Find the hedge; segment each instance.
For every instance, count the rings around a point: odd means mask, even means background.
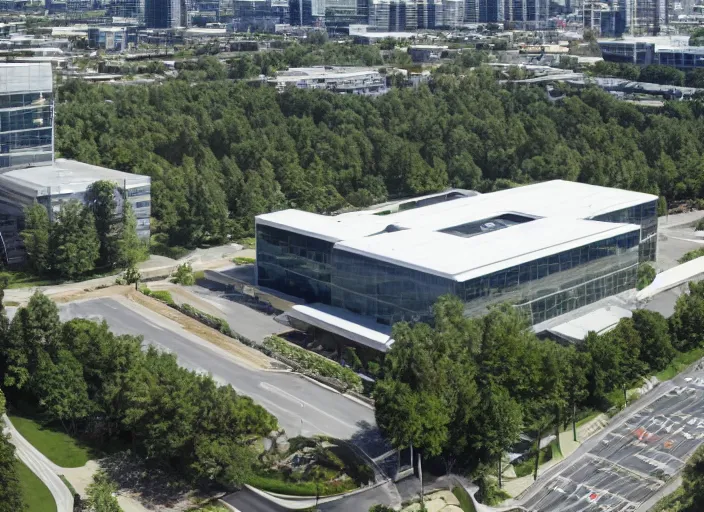
[[[363,388],[362,384],[362,380],[354,371],[320,355],[297,346],[277,336],[270,336],[263,341],[264,346],[270,350],[296,363],[306,370],[318,376],[336,379],[348,386],[354,391],[361,392]]]
[[[171,295],[169,291],[163,290],[151,290],[144,286],[141,290],[143,294],[158,300],[165,303],[170,306],[175,307],[176,304]]]

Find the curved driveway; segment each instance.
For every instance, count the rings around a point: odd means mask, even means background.
[[[5,414],[2,419],[4,420],[6,426],[5,431],[10,434],[10,441],[16,448],[16,455],[47,487],[56,501],[57,508],[57,512],[73,512],[73,497],[70,491],[58,476],[62,469],[55,465],[19,434]]]

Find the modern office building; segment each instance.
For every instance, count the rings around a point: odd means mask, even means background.
[[[466,315],[482,315],[492,303],[508,302],[521,309],[535,324],[635,287],[638,263],[655,260],[657,239],[656,196],[558,180],[481,195],[447,195],[441,202],[390,213],[382,209],[327,216],[292,209],[258,216],[256,221],[258,285],[301,298],[309,304],[297,305],[287,314],[299,324],[311,325],[384,352],[388,347],[390,326],[399,321],[430,321],[434,302],[441,296],[450,293],[463,299]]]
[[[52,69],[49,63],[9,63],[0,65],[0,171],[26,165],[51,162],[53,157],[53,120],[54,104],[52,80]]]
[[[145,0],[145,13],[144,20],[147,28],[176,28],[183,25],[183,21],[182,17],[185,12],[182,8],[183,0]]]
[[[137,219],[137,234],[148,241],[150,230],[150,178],[65,159],[54,159],[53,144],[53,94],[51,68],[50,64],[9,64],[0,64],[0,143],[2,147],[0,158],[0,263],[10,265],[23,264],[26,255],[20,234],[24,226],[24,208],[36,202],[45,206],[52,222],[64,202],[72,200],[84,201],[86,189],[95,181],[108,180],[115,183],[118,215],[122,213],[125,200],[131,203]]]
[[[88,30],[88,47],[92,49],[102,49],[108,51],[123,51],[127,49],[128,37],[128,31],[127,27],[90,27]]]
[[[369,26],[378,31],[387,32],[398,32],[413,31],[418,28],[418,22],[417,18],[418,12],[416,0],[371,0],[369,7]]]

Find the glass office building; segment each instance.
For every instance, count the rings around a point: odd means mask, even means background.
[[[256,239],[258,283],[263,286],[277,290],[293,296],[300,297],[309,302],[319,302],[329,304],[331,299],[331,259],[333,243],[291,232],[262,225],[258,227]]]
[[[259,216],[256,223],[258,284],[300,298],[311,304],[319,303],[343,310],[388,326],[400,321],[431,321],[433,304],[444,294],[457,295],[464,303],[467,316],[482,315],[490,305],[505,301],[522,310],[536,324],[635,287],[639,263],[656,260],[657,238],[656,197],[645,194],[563,182],[549,182],[512,190],[455,199],[407,211],[382,215],[364,212],[330,217],[292,210]],[[500,211],[503,204],[511,206],[511,210]],[[545,197],[552,197],[552,205],[544,201]]]
[[[36,164],[49,163],[53,160],[53,117],[54,105],[52,89],[52,71],[49,63],[20,63],[0,65],[0,170]]]

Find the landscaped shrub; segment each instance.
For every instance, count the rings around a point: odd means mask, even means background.
[[[178,266],[176,271],[171,281],[174,283],[179,284],[186,286],[190,286],[195,284],[195,279],[192,268],[190,264],[186,262]]]
[[[175,306],[176,304],[171,295],[169,291],[163,290],[151,290],[144,286],[141,290],[143,294],[158,300],[165,303],[170,306]]]
[[[234,334],[229,325],[228,322],[221,318],[209,314],[199,310],[188,304],[181,304],[183,305],[176,307],[182,312],[216,329],[227,336],[234,337]]]
[[[281,338],[274,336],[264,339],[264,346],[273,352],[278,354],[298,364],[304,369],[309,371],[315,375],[337,379],[348,386],[354,391],[361,392],[362,388],[362,380],[355,372],[348,368],[343,367],[337,363],[317,354],[297,346]]]

